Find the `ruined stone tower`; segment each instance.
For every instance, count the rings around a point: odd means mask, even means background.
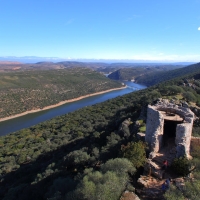
[[[176,149],[176,157],[184,156],[185,154],[189,159],[190,155],[190,143],[192,131],[194,117],[194,113],[188,108],[184,107],[171,103],[167,100],[160,99],[154,106],[148,105],[147,116],[146,131],[145,140],[148,144],[151,152],[158,153],[159,151],[170,143],[173,143]]]

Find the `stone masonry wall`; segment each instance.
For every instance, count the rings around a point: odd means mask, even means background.
[[[150,149],[150,150],[154,152],[158,152],[162,142],[162,138],[161,136],[163,132],[163,129],[164,119],[163,119],[161,114],[156,110],[152,108],[150,107],[152,106],[148,106],[147,114],[146,131],[147,129],[145,136],[145,141],[147,142]]]
[[[188,108],[182,107],[168,102],[168,100],[162,100],[157,103],[157,104],[153,106],[149,105],[147,111],[146,133],[145,137],[145,141],[147,142],[151,152],[153,152],[157,153],[162,145],[163,134],[164,122],[164,116],[158,111],[163,111],[176,114],[182,117],[183,118],[183,122],[182,124],[178,124],[176,130],[176,141],[175,139],[177,154],[176,156],[178,157],[186,155],[188,157],[190,157],[189,153],[190,151],[190,145],[192,130],[194,117],[194,113]]]
[[[179,157],[186,155],[186,157],[190,158],[190,145],[192,129],[191,126],[193,124],[183,123],[185,124],[181,124],[177,125],[176,132],[176,141],[175,139],[177,154],[176,156]]]

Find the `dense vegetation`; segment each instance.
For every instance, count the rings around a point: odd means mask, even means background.
[[[136,78],[136,82],[141,83],[142,83],[148,86],[157,84],[161,82],[165,81],[182,76],[193,73],[197,73],[198,70],[200,73],[200,64],[198,63],[196,64],[191,65],[188,67],[183,67],[185,68],[171,70],[167,72],[162,72],[151,74],[150,73],[145,75],[146,76],[139,76]]]
[[[182,67],[184,66],[168,65],[155,65],[157,66],[152,65],[148,66],[149,65],[143,66],[144,65],[139,66],[135,65],[137,66],[130,66],[125,68],[124,66],[121,66],[120,69],[118,69],[110,74],[109,75],[108,77],[111,79],[118,80],[132,80],[137,81],[137,79],[145,79],[145,77],[153,77],[160,72],[165,72],[169,70],[171,70]],[[142,83],[141,80],[140,83]],[[105,68],[108,69],[110,68]]]
[[[163,97],[179,103],[187,101],[190,107],[199,118],[200,116],[200,108],[198,107],[200,100],[200,74],[198,71],[194,74],[182,77],[139,91],[110,100],[103,103],[81,109],[72,113],[62,116],[53,119],[37,125],[0,138],[0,188],[0,198],[4,200],[12,200],[38,199],[36,200],[52,199],[60,200],[81,199],[87,200],[94,199],[109,199],[114,200],[118,199],[125,188],[131,188],[130,177],[134,182],[139,167],[144,164],[146,145],[137,139],[136,134],[140,126],[136,119],[143,117],[145,122],[146,110],[147,104],[152,103],[159,97]],[[192,189],[186,191],[192,191],[199,187],[200,177],[200,169],[198,153],[197,153],[194,161],[196,163],[195,182],[195,187],[189,183],[187,187]],[[193,133],[199,137],[200,120],[195,120]],[[166,199],[173,199],[172,196],[177,194],[177,192],[166,192]],[[190,197],[193,193],[184,195]],[[128,122],[122,123],[129,118]]]
[[[1,118],[25,112],[26,111],[37,109],[41,109],[47,106],[56,104],[62,101],[71,99],[109,89],[121,87],[122,85],[116,81],[112,81],[108,79],[104,76],[98,73],[87,68],[67,68],[69,69],[51,70],[29,70],[9,72],[0,74],[0,118]]]
[[[104,66],[99,65],[98,68],[96,68],[97,71],[102,72],[107,74],[112,73],[113,73],[110,78],[112,79],[119,80],[130,80],[138,74],[134,73],[138,71],[140,74],[141,70],[145,72],[146,73],[148,73],[149,72],[145,69],[149,69],[151,71],[162,71],[171,70],[184,67],[185,65],[168,64],[156,63],[158,64],[150,63],[111,63],[113,64],[102,65]],[[130,72],[129,70],[123,73],[122,75],[116,71],[120,71],[124,69],[130,69]],[[129,71],[130,73],[131,74],[125,73]],[[126,76],[127,77],[123,77],[123,74]]]
[[[147,67],[141,67],[139,68],[135,67],[131,68],[122,68],[110,74],[108,77],[115,80],[133,80],[138,83],[141,83],[145,85],[150,86],[169,80],[175,78],[189,74],[194,73],[192,72],[197,73],[197,71],[200,71],[200,67],[199,62],[198,64],[190,65],[189,67],[185,67],[179,68],[180,67],[178,66],[170,66],[172,67],[167,66]],[[176,67],[180,69],[175,69],[175,67]]]

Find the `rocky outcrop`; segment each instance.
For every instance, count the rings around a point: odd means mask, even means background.
[[[128,119],[124,120],[120,126],[118,131],[121,137],[125,137],[127,140],[129,138],[131,134],[129,129],[129,125],[132,124],[131,120],[129,117]]]
[[[163,182],[163,180],[159,180],[154,178],[151,176],[140,176],[140,177],[137,182],[141,189],[138,188],[137,190],[137,194],[142,198],[140,199],[152,199],[159,200],[163,199],[163,191],[161,190],[161,186]]]
[[[138,139],[144,142],[145,142],[145,134],[140,132],[139,131],[136,135]]]
[[[120,199],[121,200],[140,200],[140,198],[134,193],[129,191],[125,191]]]

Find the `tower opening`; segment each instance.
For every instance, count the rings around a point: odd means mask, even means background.
[[[164,148],[166,146],[173,146],[175,145],[176,131],[177,124],[179,124],[183,122],[170,120],[165,119],[164,122],[163,137],[163,144]]]

